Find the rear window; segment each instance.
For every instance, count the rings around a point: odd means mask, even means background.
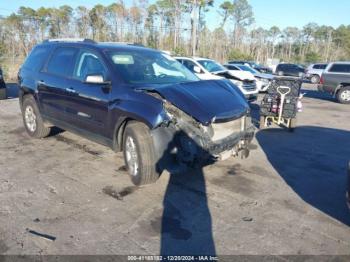
[[[344,73],[350,73],[350,64],[333,64],[329,70],[328,70],[329,72]]]
[[[78,52],[78,49],[70,47],[63,47],[55,50],[47,66],[47,72],[50,73],[61,76],[71,76],[72,74],[73,64],[75,64],[75,59]]]
[[[33,71],[37,71],[40,70],[47,58],[51,49],[49,46],[36,46],[31,52],[24,63],[22,67]]]
[[[313,67],[313,69],[320,69],[324,70],[327,66],[327,64],[315,64]]]

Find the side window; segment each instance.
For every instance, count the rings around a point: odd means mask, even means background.
[[[39,71],[43,65],[45,61],[48,56],[51,49],[49,46],[36,46],[31,52],[26,60],[23,65],[23,69],[24,68],[34,71]]]
[[[313,69],[320,69],[320,65],[316,64],[313,66]]]
[[[328,64],[320,64],[319,67],[319,69],[323,69],[322,70],[326,69],[327,65]]]
[[[48,63],[47,68],[47,72],[50,73],[61,76],[71,76],[72,69],[73,63],[74,65],[76,55],[77,53],[77,49],[75,48],[67,47],[63,47],[55,50]]]
[[[235,66],[228,66],[228,69],[231,70],[240,70]]]
[[[76,78],[82,81],[84,81],[88,75],[102,75],[106,80],[107,72],[107,71],[97,55],[89,51],[83,51],[80,55],[75,68],[74,73],[74,78]]]
[[[189,60],[183,60],[183,65],[187,68],[192,72],[195,73],[194,68],[196,65],[195,63]]]
[[[329,72],[344,73],[350,73],[350,64],[334,64],[329,70]]]

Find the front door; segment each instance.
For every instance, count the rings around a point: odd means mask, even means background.
[[[107,136],[108,107],[109,103],[111,85],[102,83],[87,83],[86,80],[89,75],[102,76],[104,80],[108,79],[107,67],[105,65],[99,55],[92,51],[83,49],[80,52],[77,59],[73,73],[73,77],[67,81],[69,90],[69,98],[67,101],[67,116],[70,123],[76,127],[97,135],[105,137]]]

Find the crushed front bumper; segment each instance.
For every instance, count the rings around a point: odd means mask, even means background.
[[[155,148],[156,158],[158,164],[162,167],[161,170],[166,169],[169,164],[175,158],[177,163],[184,163],[189,166],[205,163],[207,160],[216,161],[223,160],[231,156],[237,156],[240,151],[243,157],[247,157],[249,154],[249,146],[254,136],[255,128],[250,121],[245,127],[245,128],[219,139],[215,140],[210,139],[203,131],[203,133],[198,129],[185,127],[181,129],[173,125],[165,126],[161,126],[151,131]]]

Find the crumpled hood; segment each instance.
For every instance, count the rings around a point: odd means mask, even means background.
[[[246,71],[234,70],[229,70],[228,72],[235,77],[240,79],[241,80],[255,80],[255,79],[254,75],[250,72]]]
[[[259,72],[253,75],[255,75],[257,77],[271,80],[275,77],[271,74],[261,73]]]
[[[213,121],[214,119],[219,120],[238,118],[245,114],[249,111],[249,107],[243,95],[239,89],[228,80],[208,80],[204,81],[199,81],[176,84],[168,85],[155,85],[139,88],[139,90],[144,90],[155,91],[168,101],[178,108],[194,118],[198,121],[205,125]]]

